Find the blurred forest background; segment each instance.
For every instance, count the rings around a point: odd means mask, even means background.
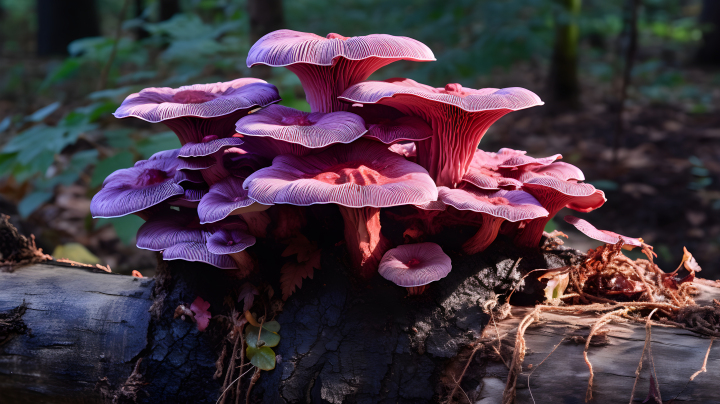
[[[581,167],[590,183],[605,191],[609,202],[598,211],[580,215],[601,228],[644,239],[655,247],[663,270],[675,269],[686,245],[705,269],[703,277],[714,278],[720,275],[720,0],[343,0],[0,0],[0,208],[25,234],[34,233],[40,248],[87,263],[101,262],[124,274],[136,268],[147,275],[155,265],[153,254],[134,248],[134,235],[142,220],[134,216],[109,220],[93,220],[89,213],[90,200],[108,174],[161,150],[179,147],[178,139],[162,125],[150,125],[138,120],[115,120],[111,114],[126,96],[145,87],[184,85],[228,80],[245,76],[262,77],[280,88],[283,104],[307,110],[299,80],[285,69],[247,69],[244,61],[252,43],[267,32],[284,27],[324,35],[333,31],[347,36],[383,33],[413,37],[427,44],[435,52],[437,63],[397,62],[377,72],[371,79],[405,76],[439,88],[454,81],[471,88],[521,86],[538,93],[547,105],[509,114],[492,127],[480,147],[491,152],[503,147],[526,150],[535,157],[562,153],[565,161]],[[563,212],[548,226],[568,232],[570,245],[583,249],[600,244],[570,230],[562,220]]]

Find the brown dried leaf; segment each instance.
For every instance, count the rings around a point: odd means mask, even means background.
[[[281,270],[281,276],[280,280],[283,297],[285,301],[295,290],[300,288],[302,284],[302,279],[307,278],[313,279],[313,271],[315,268],[320,269],[320,250],[317,250],[311,255],[307,261],[297,263],[295,262],[289,262],[284,265]]]

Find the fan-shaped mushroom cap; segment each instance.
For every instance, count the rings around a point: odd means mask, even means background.
[[[313,112],[331,112],[345,110],[349,107],[337,101],[337,97],[348,87],[366,79],[376,70],[395,61],[401,60],[424,61],[435,61],[434,56],[429,48],[420,42],[410,38],[379,34],[354,37],[346,37],[332,33],[324,37],[313,34],[283,29],[266,34],[254,44],[250,50],[247,60],[247,67],[259,64],[277,67],[282,66],[286,67],[298,76],[305,90],[307,98]]]
[[[419,141],[429,139],[432,135],[432,128],[424,121],[416,117],[406,116],[393,120],[383,120],[378,123],[370,125],[365,137],[375,139],[387,144],[393,144],[400,141]]]
[[[596,240],[609,244],[615,244],[622,239],[625,244],[638,247],[642,247],[642,242],[638,239],[625,236],[606,230],[600,230],[585,220],[576,217],[571,215],[567,215],[563,218],[567,223],[571,224],[577,229],[589,237]]]
[[[565,207],[583,212],[589,212],[602,206],[606,200],[603,192],[588,184],[562,180],[548,176],[532,178],[523,184],[523,190],[534,196],[550,214],[546,217],[529,221],[516,239],[517,243],[524,246],[533,247],[538,245],[547,222],[561,209]]]
[[[138,248],[154,251],[162,251],[164,260],[171,260],[200,261],[224,269],[237,269],[238,265],[231,254],[238,253],[254,243],[254,238],[244,233],[243,222],[239,219],[209,226],[202,226],[192,211],[186,210],[181,212],[171,211],[153,217],[140,227],[137,236],[137,244]],[[220,252],[220,245],[223,241],[227,244],[229,240],[240,240],[241,251],[237,246],[229,246],[232,251],[215,254],[208,251],[209,244]],[[213,237],[213,243],[208,242]]]
[[[427,169],[438,185],[453,187],[461,181],[471,162],[478,145],[490,125],[509,112],[543,104],[539,97],[528,90],[519,87],[501,89],[489,88],[477,90],[465,88],[458,84],[449,84],[442,88],[435,88],[407,79],[394,78],[383,81],[370,81],[359,83],[348,88],[339,98],[351,103],[388,105],[406,114],[419,116],[432,125],[434,136],[418,145],[418,163]]]
[[[103,183],[102,188],[93,198],[91,202],[91,212],[94,217],[112,218],[139,212],[178,195],[183,195],[186,191],[175,180],[177,168],[180,162],[177,158],[177,149],[154,154],[150,159],[137,162],[135,166],[130,168],[117,170],[106,178]]]
[[[289,143],[301,146],[301,149],[320,149],[336,143],[350,143],[359,138],[366,132],[364,121],[360,116],[347,112],[322,113],[318,112],[310,113],[279,105],[271,105],[253,114],[244,117],[237,122],[236,131],[243,135],[254,137],[265,137],[280,142]],[[300,154],[307,154],[313,150],[307,150]]]
[[[178,135],[183,145],[189,142],[199,142],[204,136],[213,135],[220,137],[230,137],[234,129],[234,123],[251,109],[268,105],[280,101],[279,95],[276,87],[262,80],[253,78],[241,78],[228,82],[190,85],[177,88],[147,88],[126,98],[114,114],[116,118],[135,117],[152,123],[163,122]]]
[[[409,160],[415,162],[415,157],[416,159],[417,153],[416,145],[413,141],[409,143],[397,143],[390,146],[389,150],[402,156],[403,156]]]
[[[190,142],[183,145],[179,150],[178,156],[187,158],[190,157],[198,157],[209,156],[217,152],[222,149],[229,147],[236,147],[240,146],[244,143],[242,139],[238,137],[218,138],[214,135],[210,135],[203,138],[201,142]]]
[[[232,215],[257,211],[262,211],[268,209],[271,205],[262,205],[253,200],[248,197],[248,191],[242,188],[243,179],[230,176],[212,185],[208,193],[203,197],[198,206],[198,215],[201,223],[214,223]]]
[[[315,204],[332,203],[354,208],[365,207],[386,207],[407,204],[420,204],[437,199],[437,188],[425,170],[421,167],[388,150],[383,144],[367,140],[359,140],[349,145],[337,145],[314,155],[303,157],[284,155],[276,157],[270,167],[264,168],[250,175],[244,182],[244,187],[249,190],[249,197],[263,204],[283,203],[304,206]]]
[[[411,295],[422,293],[425,285],[443,278],[448,275],[452,267],[451,259],[444,253],[439,245],[427,242],[423,243],[402,245],[387,251],[381,260],[378,271],[384,278],[400,286],[408,288]]]

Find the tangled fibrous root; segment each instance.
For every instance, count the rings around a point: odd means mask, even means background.
[[[541,317],[543,312],[588,312],[603,313],[594,324],[585,342],[584,360],[590,371],[585,401],[591,400],[594,375],[592,365],[588,357],[588,351],[592,344],[592,336],[599,334],[603,327],[614,321],[624,321],[628,319],[645,323],[648,337],[645,347],[652,356],[649,344],[650,325],[658,325],[680,327],[714,337],[720,336],[720,301],[714,300],[712,306],[698,306],[693,298],[700,292],[693,282],[696,273],[686,265],[690,273],[680,278],[677,270],[671,273],[665,273],[653,261],[652,247],[644,245],[643,250],[649,258],[633,260],[622,254],[623,240],[614,245],[607,244],[588,251],[586,258],[579,264],[563,268],[563,273],[569,274],[568,287],[554,305],[539,305],[520,322],[516,336],[514,352],[503,398],[503,404],[514,403],[517,379],[521,371],[526,349],[524,335],[527,328]],[[496,310],[497,303],[486,306],[486,312]],[[646,319],[640,319],[637,315],[651,313]],[[650,320],[655,313],[657,322]]]
[[[0,272],[13,272],[16,267],[47,261],[53,259],[50,255],[44,254],[42,250],[36,246],[34,235],[32,235],[28,238],[20,234],[16,228],[9,221],[10,217],[6,215],[0,215]]]

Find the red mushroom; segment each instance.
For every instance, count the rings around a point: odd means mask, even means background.
[[[308,102],[313,112],[323,112],[346,111],[350,106],[338,101],[337,97],[350,86],[366,79],[376,70],[398,60],[427,61],[435,61],[432,50],[420,42],[410,38],[381,34],[353,37],[346,37],[333,33],[323,37],[313,34],[283,29],[266,34],[254,44],[250,50],[247,60],[247,67],[260,64],[276,67],[286,67],[298,76],[304,88]]]
[[[482,224],[475,235],[463,245],[463,250],[468,254],[474,254],[485,250],[496,238],[501,225],[504,221],[515,222],[547,217],[548,211],[532,196],[526,192],[501,190],[497,191],[488,191],[477,189],[471,186],[466,186],[460,189],[452,189],[445,187],[438,187],[438,201],[450,206],[459,211],[469,211],[479,213],[482,219]]]
[[[441,279],[448,275],[452,268],[451,259],[445,254],[440,246],[434,243],[422,243],[402,245],[387,251],[382,258],[378,271],[381,276],[399,286],[405,287],[410,295],[417,295],[422,293],[427,289],[428,284]]]
[[[339,98],[351,103],[370,104],[376,103],[393,107],[405,114],[419,116],[432,125],[433,135],[430,139],[418,143],[418,163],[427,169],[438,186],[456,187],[460,182],[467,171],[480,141],[489,127],[498,119],[509,112],[543,104],[538,96],[528,90],[520,88],[511,88],[501,89],[489,88],[477,90],[465,88],[458,84],[449,84],[442,88],[435,88],[421,84],[409,79],[396,78],[383,81],[370,81],[359,83],[348,88]]]
[[[603,192],[589,184],[565,181],[550,176],[534,177],[523,184],[523,190],[535,197],[549,213],[548,217],[530,220],[516,237],[516,244],[528,247],[536,247],[539,243],[546,224],[554,215],[564,207],[583,212],[589,212],[602,206],[606,200]]]

